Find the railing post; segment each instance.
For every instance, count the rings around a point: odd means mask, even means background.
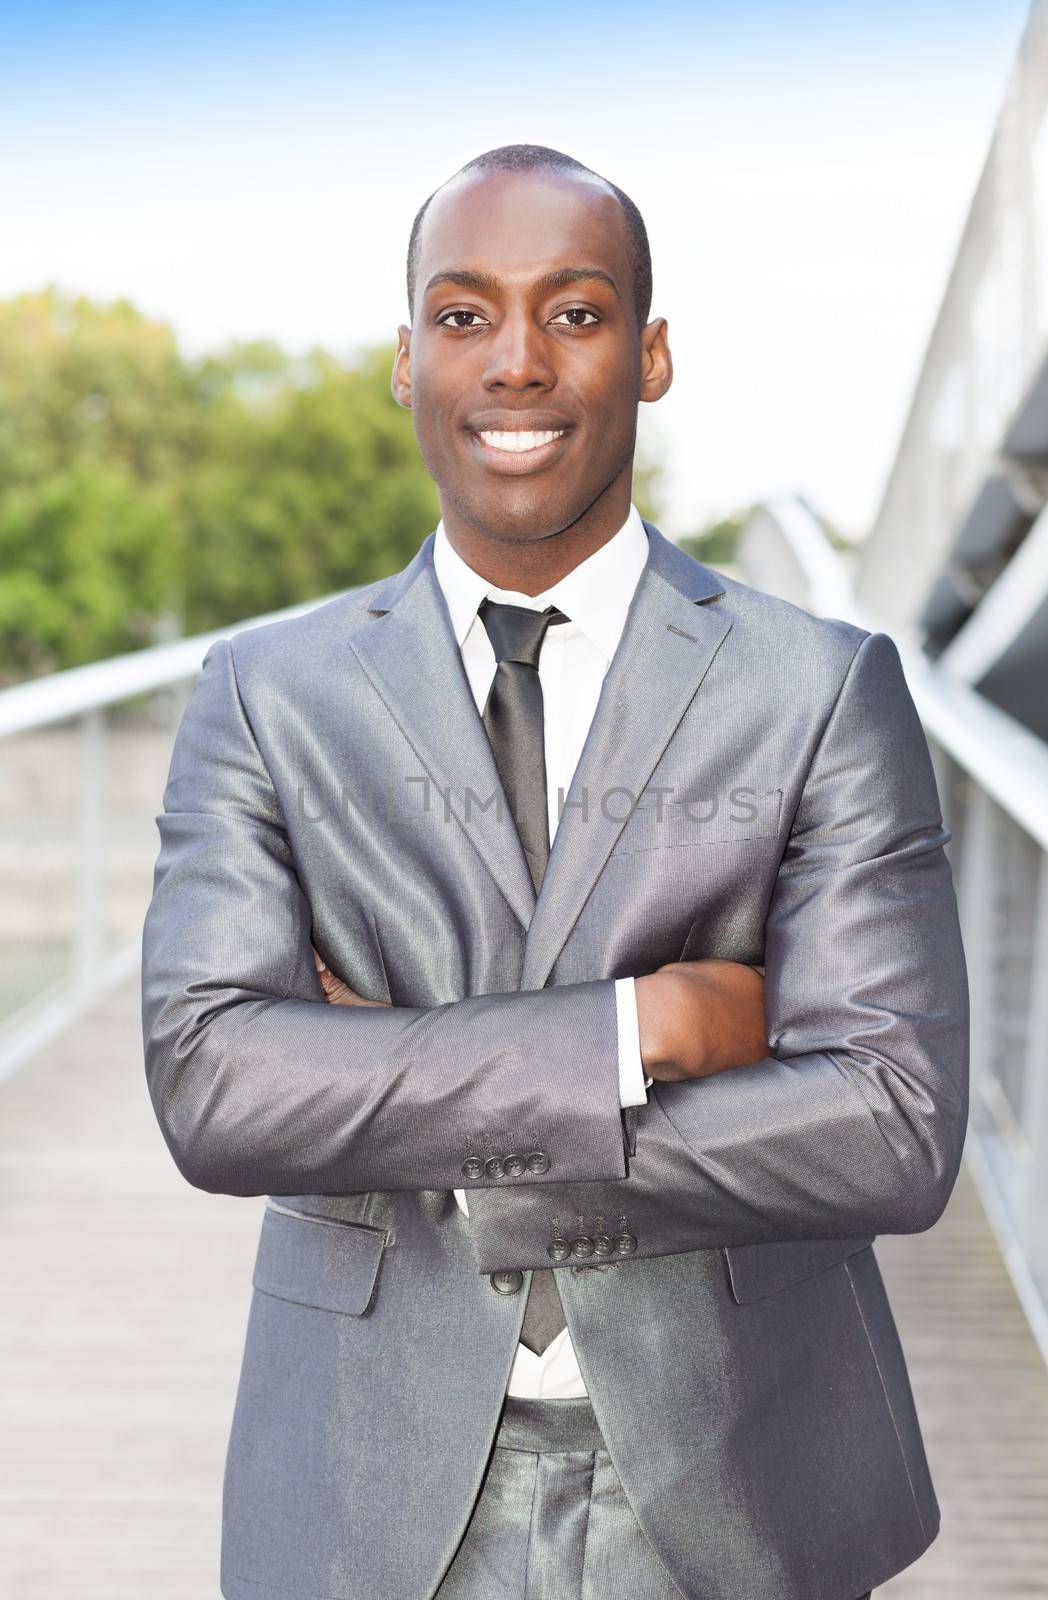
[[[76,824],[76,850],[73,958],[73,985],[79,997],[87,998],[98,977],[104,944],[105,844],[104,786],[105,778],[105,712],[97,707],[83,713],[78,720],[79,749]]]
[[[1034,1278],[1042,1294],[1048,1299],[1048,852],[1042,852],[1040,868],[1031,975],[1031,995],[1024,1088],[1023,1124],[1029,1138],[1030,1154],[1019,1229],[1022,1246]]]
[[[993,976],[994,958],[992,931],[995,867],[995,803],[984,790],[973,784],[970,788],[961,838],[961,858],[957,873],[957,892],[959,916],[966,954],[969,981],[971,1024],[971,1113],[978,1115],[983,1076],[993,1060],[994,1014]]]

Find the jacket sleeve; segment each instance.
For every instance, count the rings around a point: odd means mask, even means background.
[[[161,1129],[181,1173],[198,1188],[233,1194],[335,1194],[380,1189],[482,1189],[491,1182],[516,1191],[565,1179],[613,1178],[625,1174],[614,985],[611,979],[534,992],[477,996],[430,1009],[332,1006],[322,993],[311,953],[311,909],[298,879],[280,807],[238,695],[232,645],[225,638],[211,645],[178,729],[159,824],[160,848],[142,942],[142,1017],[147,1084]],[[543,1155],[520,1175],[491,1177],[473,1170],[497,1134],[523,1153]]]
[[[847,1238],[924,1230],[939,1218],[956,1179],[966,1127],[968,1099],[968,993],[952,876],[928,747],[893,642],[884,634],[865,634],[854,654],[810,766],[767,913],[765,1007],[771,1055],[755,1064],[687,1083],[656,1083],[636,1115],[636,1147],[623,1180],[554,1186],[529,1196],[482,1195],[470,1211],[481,1269],[546,1265],[552,1219],[626,1219],[639,1256],[774,1241]]]

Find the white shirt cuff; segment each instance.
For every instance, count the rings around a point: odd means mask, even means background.
[[[618,1054],[620,1103],[622,1107],[644,1104],[647,1100],[647,1089],[652,1080],[644,1074],[640,1047],[639,1026],[634,977],[628,977],[615,980],[615,991],[618,1031]]]

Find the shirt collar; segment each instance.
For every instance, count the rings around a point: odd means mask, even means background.
[[[441,520],[436,529],[433,551],[434,570],[446,602],[455,639],[460,649],[473,625],[480,603],[486,596],[497,602],[522,605],[541,611],[551,604],[563,610],[610,663],[620,640],[629,606],[648,556],[648,538],[639,512],[631,505],[629,517],[613,537],[542,594],[533,597],[493,586],[460,557],[451,545]]]

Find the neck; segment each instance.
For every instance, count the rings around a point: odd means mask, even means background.
[[[449,542],[463,561],[495,587],[533,596],[546,591],[605,544],[624,526],[630,512],[632,473],[628,468],[579,518],[562,529],[551,532],[523,532],[516,536],[496,535],[472,525],[450,508],[442,507],[442,519]]]

